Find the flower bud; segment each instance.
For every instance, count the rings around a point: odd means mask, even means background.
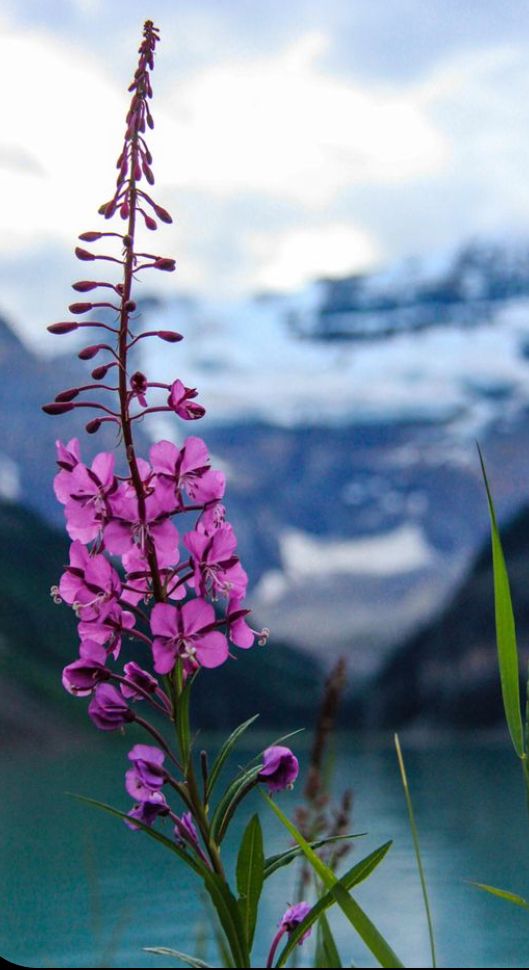
[[[101,365],[95,368],[91,373],[92,378],[97,381],[103,379],[106,375],[112,364],[106,365]]]
[[[79,327],[78,323],[74,321],[68,321],[66,322],[61,322],[50,325],[47,328],[48,332],[56,335],[60,335],[65,334],[71,332],[75,330]]]
[[[144,214],[144,219],[146,227],[150,230],[153,231],[157,229],[157,224],[155,220],[151,217],[146,214]]]
[[[120,215],[123,220],[127,219],[129,215],[129,206],[128,202],[125,202],[121,205],[120,210]]]
[[[76,314],[82,314],[87,312],[93,309],[93,304],[88,302],[84,303],[80,302],[78,303],[72,303],[68,308],[71,313]]]
[[[65,413],[72,410],[75,406],[73,404],[65,402],[64,403],[58,402],[52,402],[42,407],[42,410],[46,413],[50,415],[57,415]]]
[[[100,284],[95,281],[79,281],[73,284],[72,283],[72,288],[78,292],[86,292],[97,288]]]
[[[158,331],[156,335],[161,339],[167,342],[172,343],[178,342],[184,338],[179,332],[169,331],[164,330],[162,331]]]
[[[101,344],[88,346],[84,348],[78,353],[78,357],[82,360],[87,360],[91,359],[96,356],[101,348]]]
[[[89,242],[93,242],[98,240],[103,237],[103,232],[93,231],[88,231],[80,234],[78,238],[83,241]]]
[[[72,400],[79,395],[79,388],[74,387],[63,391],[57,394],[55,398],[55,402],[68,402]]]
[[[156,269],[169,272],[173,272],[176,267],[175,260],[169,258],[159,257],[154,261],[153,265]]]
[[[93,434],[97,432],[101,426],[102,420],[98,418],[90,420],[85,426],[85,430],[90,434]]]
[[[271,793],[283,790],[292,786],[299,772],[299,764],[297,759],[289,748],[277,745],[265,749],[263,756],[263,766],[258,776],[259,780],[267,783],[269,792]]]
[[[156,204],[153,204],[153,208],[156,214],[160,220],[167,224],[171,224],[173,220],[169,212],[162,207]]]
[[[84,249],[80,247],[75,247],[75,254],[77,258],[83,261],[91,261],[96,259],[95,255]]]

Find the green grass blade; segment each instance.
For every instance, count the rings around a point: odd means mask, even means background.
[[[336,944],[325,913],[322,913],[319,919],[318,927],[320,936],[319,947],[323,959],[320,958],[317,963],[318,968],[328,968],[341,970],[342,966],[341,958],[337,949]]]
[[[261,766],[257,765],[238,774],[225,791],[214,812],[211,823],[211,831],[214,838],[219,844],[225,835],[229,822],[232,817],[234,809],[242,798],[254,785],[261,770]]]
[[[305,919],[290,935],[288,941],[280,955],[276,967],[283,967],[301,937],[319,918],[322,913],[336,903],[335,897],[330,890],[316,902]],[[382,861],[392,845],[392,841],[388,841],[357,863],[340,878],[340,882],[346,889],[350,889],[364,881]]]
[[[266,879],[279,869],[290,864],[295,859],[303,854],[302,850],[298,845],[273,856],[268,857],[265,861],[264,872],[264,878]],[[308,843],[312,849],[317,849],[326,845],[333,844],[340,841],[363,837],[367,833],[354,833],[329,837]]]
[[[250,820],[243,835],[237,859],[236,872],[237,888],[239,895],[239,904],[247,942],[250,951],[252,946],[257,918],[258,906],[264,882],[264,856],[262,831],[258,815],[256,813]]]
[[[471,885],[494,896],[495,896],[522,908],[529,910],[529,902],[525,899],[517,894],[488,885],[476,882],[471,882]]]
[[[260,715],[256,714],[238,726],[229,736],[220,749],[210,771],[207,787],[207,800],[209,800],[224,764],[235,745],[239,739],[244,733],[257,719]]]
[[[493,563],[496,635],[501,688],[506,720],[515,751],[521,759],[524,755],[524,735],[521,711],[518,656],[515,625],[509,580],[498,527],[494,505],[482,454],[478,445],[478,450],[487,497],[490,519]]]
[[[305,856],[325,886],[334,896],[338,904],[365,944],[382,966],[388,968],[399,968],[403,965],[392,949],[365,913],[348,892],[329,867],[320,859],[299,831],[290,821],[273,801],[270,797],[262,793],[264,798],[285,827],[301,848]]]
[[[396,733],[394,739],[404,793],[406,801],[414,848],[420,880],[427,921],[430,946],[432,961],[432,967],[437,968],[435,942],[432,917],[426,881],[422,859],[418,834],[404,760],[399,739]]]
[[[199,970],[203,970],[203,968],[211,968],[211,965],[198,958],[189,955],[175,949],[164,947],[144,947],[143,951],[166,957],[172,957],[192,968],[199,968]]]

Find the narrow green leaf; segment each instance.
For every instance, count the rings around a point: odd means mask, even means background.
[[[342,968],[342,962],[331,930],[325,913],[322,913],[319,919],[318,926],[320,936],[321,952],[321,956],[317,964],[319,968],[325,967],[331,970]]]
[[[179,743],[183,768],[185,774],[187,771],[191,754],[191,735],[189,711],[192,686],[197,674],[187,680],[179,695],[175,713],[176,717],[176,731]]]
[[[302,850],[299,846],[295,846],[278,854],[268,857],[265,861],[264,876],[265,880],[281,867],[289,865],[292,861],[303,854]],[[363,836],[367,833],[356,833],[330,837],[308,843],[314,850],[330,844],[345,840],[358,838]]]
[[[273,801],[270,797],[263,793],[264,798],[289,832],[302,849],[305,856],[326,887],[335,897],[336,901],[365,944],[383,967],[390,968],[402,967],[403,965],[387,942],[361,908],[347,891],[332,871],[317,855],[296,827],[290,821]]]
[[[143,951],[166,957],[172,957],[192,968],[211,968],[211,965],[200,959],[171,948],[163,947],[143,947]]]
[[[489,885],[476,882],[471,882],[471,884],[477,888],[527,910],[529,910],[529,902],[525,899],[517,894],[508,891],[493,887]]]
[[[134,824],[152,838],[156,841],[163,845],[175,854],[199,875],[203,876],[209,872],[199,859],[189,855],[172,841],[157,830],[146,825],[134,818]],[[96,807],[106,812],[124,820],[130,821],[128,814],[106,804],[92,798],[73,793],[67,793],[78,800]]]
[[[212,902],[225,933],[232,953],[235,968],[250,968],[250,961],[248,948],[246,944],[243,925],[238,904],[229,887],[215,872],[207,871],[204,877],[205,887],[210,896]]]
[[[490,519],[492,548],[497,649],[503,702],[507,724],[515,751],[520,758],[524,756],[524,735],[522,723],[519,680],[519,670],[515,623],[512,605],[509,580],[498,527],[494,505],[482,454],[478,445],[478,450],[487,497]]]
[[[225,834],[234,809],[246,792],[252,788],[261,770],[261,764],[239,773],[225,791],[216,808],[211,821],[211,832],[216,842],[220,844]]]
[[[258,905],[264,882],[264,856],[262,831],[258,815],[256,813],[250,820],[245,830],[239,850],[236,869],[237,887],[239,895],[239,904],[247,942],[250,951],[252,946],[257,918]]]
[[[435,941],[433,928],[433,924],[426,881],[422,859],[418,834],[406,770],[399,739],[396,733],[394,739],[401,777],[402,784],[405,796],[417,865],[421,886],[427,921],[432,962],[433,968],[436,968],[436,960]]]
[[[224,764],[238,740],[244,733],[257,719],[260,715],[256,714],[238,726],[229,736],[220,749],[210,771],[207,787],[207,796],[206,800],[209,800]]]
[[[280,955],[276,967],[282,967],[307,929],[313,925],[324,911],[336,903],[336,899],[333,893],[329,891],[317,901],[305,919],[290,935],[288,941]],[[375,850],[345,873],[340,880],[345,889],[351,889],[366,879],[382,861],[392,844],[391,840]]]

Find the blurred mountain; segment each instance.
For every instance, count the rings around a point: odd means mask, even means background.
[[[270,294],[230,303],[181,297],[143,297],[136,327],[175,327],[187,339],[171,348],[160,341],[140,341],[137,363],[153,379],[170,381],[179,376],[187,386],[196,386],[209,414],[199,425],[186,426],[157,414],[140,432],[174,439],[187,433],[201,434],[228,480],[226,507],[238,534],[241,557],[251,577],[251,600],[261,623],[270,626],[278,640],[289,642],[326,664],[345,651],[356,679],[370,678],[383,668],[395,647],[427,622],[453,594],[487,531],[487,512],[474,443],[477,437],[485,452],[501,518],[509,517],[527,501],[529,466],[529,244],[523,240],[480,241],[420,260],[409,260],[371,274],[318,282],[288,296]],[[70,355],[50,360],[38,358],[3,325],[0,329],[0,406],[7,417],[0,430],[0,494],[33,508],[59,524],[63,517],[51,490],[55,438],[82,437],[84,454],[114,446],[113,435],[84,436],[78,412],[53,419],[42,414],[39,405],[62,388],[85,380],[89,369],[70,354],[76,340],[67,336],[52,344]]]
[[[502,720],[502,706],[495,639],[493,581],[490,543],[486,542],[473,563],[455,598],[434,621],[418,633],[392,657],[372,686],[369,703],[364,703],[361,717],[364,722],[396,727],[414,720],[440,725],[489,726]],[[525,507],[502,531],[502,540],[510,578],[518,641],[521,648],[524,669],[529,658],[529,508]],[[522,682],[526,680],[522,669]]]
[[[0,610],[0,689],[2,696],[0,711],[0,736],[5,742],[23,740],[57,743],[74,735],[82,736],[89,725],[86,714],[86,700],[71,698],[61,687],[62,667],[76,658],[78,641],[73,613],[68,607],[55,605],[49,593],[51,586],[57,583],[68,557],[66,538],[29,511],[11,503],[0,502],[0,543],[5,553],[0,559],[0,587],[2,591]],[[320,696],[321,673],[318,665],[287,646],[272,641],[269,645],[248,651],[235,651],[237,659],[229,662],[220,670],[203,672],[194,695],[194,717],[202,729],[232,726],[259,712],[263,725],[299,727],[308,723]]]

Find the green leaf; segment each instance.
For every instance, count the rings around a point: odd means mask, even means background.
[[[295,846],[278,854],[269,857],[265,860],[264,875],[265,880],[281,867],[289,865],[292,861],[303,854],[302,850],[299,846]],[[363,836],[367,833],[356,833],[330,837],[308,843],[313,849],[317,849],[326,845],[349,839],[358,838]]]
[[[199,875],[203,876],[209,872],[199,859],[189,855],[172,841],[157,830],[146,825],[134,818],[134,824],[152,838],[156,841],[163,845],[175,854]],[[67,793],[78,800],[96,807],[124,820],[130,821],[128,814],[106,804],[94,799],[74,793]]]
[[[211,965],[198,958],[189,955],[175,949],[164,947],[143,947],[144,951],[166,957],[173,957],[183,963],[193,968],[211,968]]]
[[[503,702],[507,724],[515,751],[521,759],[524,754],[524,740],[521,710],[519,680],[519,670],[515,623],[512,605],[509,580],[497,523],[496,515],[482,454],[478,445],[478,450],[487,497],[490,519],[493,563],[495,611],[497,648]]]
[[[436,968],[436,955],[433,925],[426,880],[421,853],[419,839],[405,765],[399,739],[396,733],[394,739],[403,789],[404,791],[413,843],[421,886],[427,921],[431,955],[433,968]]]
[[[334,896],[338,904],[365,944],[383,967],[392,968],[403,966],[390,946],[358,904],[347,891],[344,886],[329,867],[320,859],[296,827],[290,821],[273,801],[270,797],[263,793],[264,798],[289,832],[302,849],[305,856],[325,886]]]
[[[257,765],[239,773],[225,791],[216,808],[211,821],[211,832],[216,842],[220,844],[226,833],[229,822],[237,805],[248,791],[253,787],[261,770],[262,765]]]
[[[243,925],[238,904],[227,883],[215,873],[208,870],[204,877],[204,883],[225,933],[228,941],[236,968],[250,968],[250,961],[248,948],[246,944]]]
[[[189,761],[191,754],[191,736],[189,712],[192,684],[196,678],[196,674],[187,680],[179,695],[175,710],[176,724],[176,731],[179,743],[184,773],[186,773],[189,765]]]
[[[238,726],[229,736],[220,749],[210,771],[207,787],[207,794],[206,801],[209,800],[224,764],[235,745],[244,732],[256,721],[259,716],[258,713]]]
[[[335,896],[329,891],[317,901],[303,922],[290,934],[289,939],[280,956],[276,966],[282,967],[307,929],[311,927],[319,918],[322,913],[336,902]],[[345,889],[351,889],[366,879],[382,861],[393,843],[389,841],[375,850],[345,873],[340,880]]]
[[[330,968],[330,970],[334,970],[334,968],[342,968],[341,958],[337,949],[336,944],[325,913],[322,913],[319,919],[318,926],[319,933],[318,948],[319,952],[316,964],[318,968]]]
[[[527,910],[529,910],[529,902],[525,899],[517,894],[508,891],[493,887],[489,885],[476,882],[471,882],[471,884],[477,888]]]
[[[264,882],[264,862],[263,837],[259,818],[256,813],[250,820],[245,830],[239,850],[236,869],[237,887],[239,895],[239,904],[247,942],[250,950],[252,946],[257,918],[258,905]]]

